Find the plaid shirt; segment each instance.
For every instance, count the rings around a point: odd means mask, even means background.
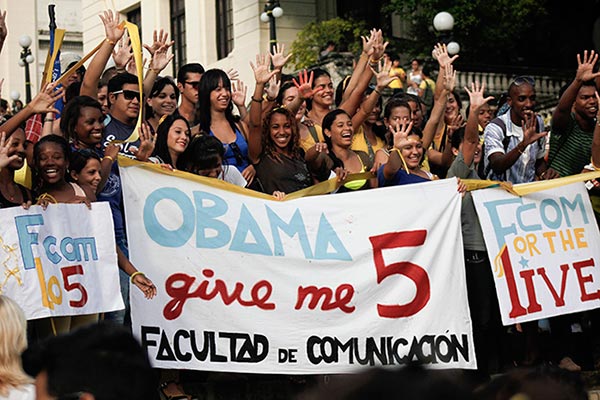
[[[41,114],[35,114],[29,118],[26,122],[26,126],[25,130],[26,140],[34,144],[40,139],[43,127],[42,116]]]
[[[531,182],[535,181],[535,165],[538,159],[544,158],[547,137],[542,137],[534,143],[530,144],[511,167],[501,174],[496,174],[491,169],[488,179],[500,181],[507,181],[515,184]],[[486,127],[484,132],[485,138],[485,155],[484,159],[486,170],[488,167],[490,154],[498,153],[507,154],[519,144],[523,138],[523,129],[511,123],[510,110],[499,117],[506,124],[506,132],[504,132],[500,126],[494,123],[489,123]],[[544,130],[543,120],[538,115],[538,133]],[[505,151],[503,140],[505,135],[511,138]]]

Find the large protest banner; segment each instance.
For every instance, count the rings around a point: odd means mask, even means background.
[[[479,190],[472,192],[491,263],[503,322],[506,325],[600,307],[600,237],[588,194],[582,181],[518,197],[498,188]]]
[[[455,180],[351,193],[311,197],[279,202],[242,195],[213,186],[208,179],[181,173],[156,172],[158,167],[131,163],[121,168],[131,261],[157,285],[159,295],[149,302],[137,291],[131,291],[133,328],[156,367],[240,372],[296,374],[350,372],[366,365],[402,365],[414,359],[438,368],[476,367],[466,293],[460,224],[460,197]]]
[[[94,203],[91,211],[85,204],[50,204],[45,211],[39,206],[33,206],[28,210],[18,207],[0,210],[0,293],[14,299],[23,309],[28,320],[46,317],[91,314],[118,310],[124,308],[120,292],[116,251],[111,213],[108,203]]]

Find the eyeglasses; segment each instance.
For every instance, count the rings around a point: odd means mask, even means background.
[[[140,92],[129,90],[118,90],[120,91],[111,92],[115,95],[117,95],[122,93],[125,99],[129,101],[133,100],[134,98],[138,100],[139,103],[140,99]]]
[[[512,85],[519,86],[523,84],[528,84],[532,86],[535,86],[535,79],[531,76],[518,76],[513,80]]]
[[[200,81],[185,81],[185,84],[187,84],[191,86],[195,89],[198,89],[199,87],[199,85]]]
[[[234,155],[236,162],[237,165],[240,166],[244,164],[244,157],[238,145],[235,142],[227,144],[231,149]]]

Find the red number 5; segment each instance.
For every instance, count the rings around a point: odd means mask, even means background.
[[[88,297],[87,292],[85,288],[81,283],[77,282],[70,283],[69,277],[73,275],[83,275],[83,267],[79,265],[70,266],[61,268],[61,272],[63,277],[64,285],[65,290],[69,292],[73,290],[77,290],[81,292],[81,297],[78,301],[72,300],[69,301],[70,306],[78,308],[83,307],[87,303]]]
[[[414,299],[409,303],[402,305],[377,305],[378,314],[382,317],[393,318],[409,317],[420,311],[428,302],[430,298],[430,285],[427,272],[420,266],[408,261],[402,261],[386,265],[382,253],[384,249],[388,249],[406,247],[414,247],[423,245],[427,234],[427,230],[417,230],[413,231],[393,232],[371,237],[369,238],[373,248],[373,256],[377,274],[377,283],[380,283],[389,276],[397,274],[405,276],[412,280],[416,286],[416,293]]]

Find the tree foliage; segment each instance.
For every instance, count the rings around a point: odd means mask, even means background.
[[[534,30],[536,21],[546,13],[546,5],[550,0],[389,0],[383,11],[389,14],[396,13],[413,21],[412,34],[413,40],[403,43],[403,52],[409,52],[413,55],[429,55],[435,42],[439,39],[438,33],[433,30],[432,25],[433,18],[439,11],[447,11],[454,16],[455,22],[452,38],[461,45],[461,61],[480,63],[508,64],[519,60],[519,50],[523,50],[527,44],[527,39]]]
[[[364,22],[360,22],[350,19],[343,19],[338,17],[328,20],[308,23],[298,34],[297,38],[292,44],[291,50],[293,54],[290,60],[298,69],[309,67],[317,62],[321,50],[330,41],[335,43],[337,52],[349,51],[355,53],[359,53],[363,45],[359,36],[369,34]]]

